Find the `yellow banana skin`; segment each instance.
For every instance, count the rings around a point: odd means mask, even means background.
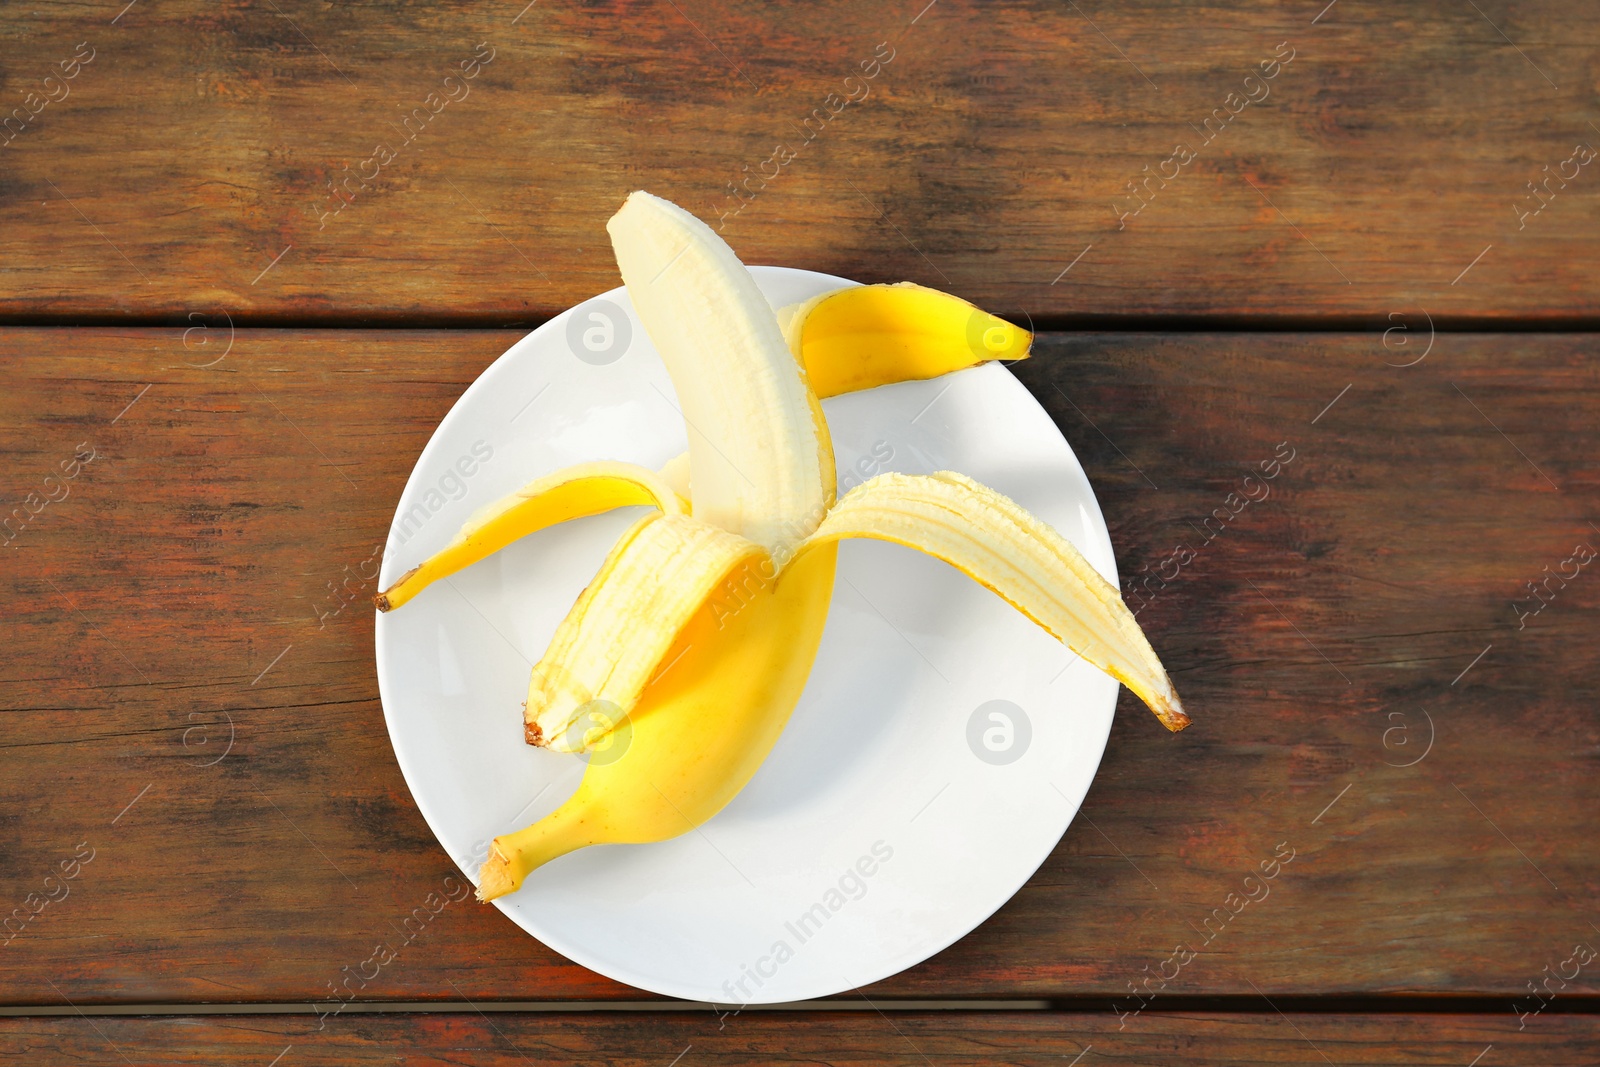
[[[957,297],[907,282],[890,285],[865,285],[836,290],[778,312],[791,351],[806,369],[811,387],[819,399],[905,381],[924,380],[993,360],[1018,361],[1031,355],[1032,334]]]
[[[611,759],[605,749],[597,749],[575,794],[555,812],[524,830],[498,837],[480,873],[479,900],[488,901],[517,890],[529,872],[554,858],[595,843],[649,843],[679,836],[713,817],[744,787],[768,755],[797,704],[811,670],[827,618],[834,582],[838,546],[829,542],[802,553],[774,579],[762,583],[758,566],[743,582],[736,574],[732,583],[743,589],[742,606],[730,611],[713,597],[701,608],[662,662],[669,666],[647,688],[622,727],[612,731],[611,745],[628,746]]]
[[[385,612],[399,608],[429,585],[474,564],[524,536],[571,519],[590,516],[630,505],[653,505],[670,514],[681,514],[689,510],[659,473],[633,464],[618,462],[593,462],[570,467],[536,480],[473,516],[448,546],[402,576],[396,583],[373,598],[378,610]]]

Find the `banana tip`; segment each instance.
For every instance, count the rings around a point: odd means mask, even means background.
[[[379,612],[387,612],[391,610],[391,604],[387,592],[377,594],[373,597],[373,601],[376,607]]]

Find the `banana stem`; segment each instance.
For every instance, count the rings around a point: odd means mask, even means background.
[[[488,857],[480,869],[477,899],[486,902],[516,891],[530,872],[549,861],[598,841],[588,830],[582,814],[563,807],[545,818],[521,830],[495,838]]]

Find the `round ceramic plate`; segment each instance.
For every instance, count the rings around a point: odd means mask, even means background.
[[[741,795],[699,830],[659,844],[590,847],[548,863],[496,907],[553,950],[605,976],[660,994],[727,1005],[792,1001],[846,992],[923,961],[975,928],[1019,890],[1058,842],[1086,793],[1108,737],[1118,687],[985,589],[949,566],[898,545],[861,541],[842,544],[830,618],[805,692],[772,754]],[[579,758],[526,746],[520,716],[530,673],[557,625],[638,509],[628,509],[543,530],[423,592],[403,609],[376,617],[376,666],[388,728],[405,779],[434,835],[473,880],[491,838],[542,818],[575,791],[585,765]],[[517,342],[464,393],[423,450],[401,499],[383,561],[384,586],[444,545],[474,510],[561,466],[608,458],[658,467],[688,446],[670,378],[620,287],[566,312]],[[826,400],[841,492],[879,472],[960,471],[1007,494],[1070,538],[1105,577],[1117,581],[1108,533],[1085,474],[1052,421],[1004,366],[990,364],[930,381],[898,384]],[[753,274],[772,304],[779,307],[852,282],[808,271],[756,267]]]

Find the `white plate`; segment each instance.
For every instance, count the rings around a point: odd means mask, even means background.
[[[547,864],[495,906],[553,950],[603,975],[659,994],[722,1004],[787,1002],[842,993],[926,960],[979,925],[1019,889],[1059,841],[1089,786],[1108,737],[1118,686],[955,569],[904,548],[874,541],[842,545],[832,610],[808,686],[775,750],[747,788],[702,830],[659,844],[590,847]],[[543,530],[421,594],[402,610],[376,617],[377,670],[387,723],[399,764],[422,813],[447,852],[473,880],[489,839],[547,815],[578,786],[582,761],[523,744],[521,714],[530,668],[636,508]],[[384,585],[446,543],[472,511],[536,477],[582,460],[615,459],[656,467],[688,447],[672,384],[620,287],[559,316],[516,343],[463,394],[421,454],[400,502],[382,568]],[[961,471],[1007,494],[1070,538],[1107,579],[1117,582],[1109,536],[1086,476],[1052,421],[1005,367],[993,364],[927,382],[903,383],[825,401],[843,490],[880,471]],[[851,282],[804,270],[755,267],[754,275],[775,307]]]

